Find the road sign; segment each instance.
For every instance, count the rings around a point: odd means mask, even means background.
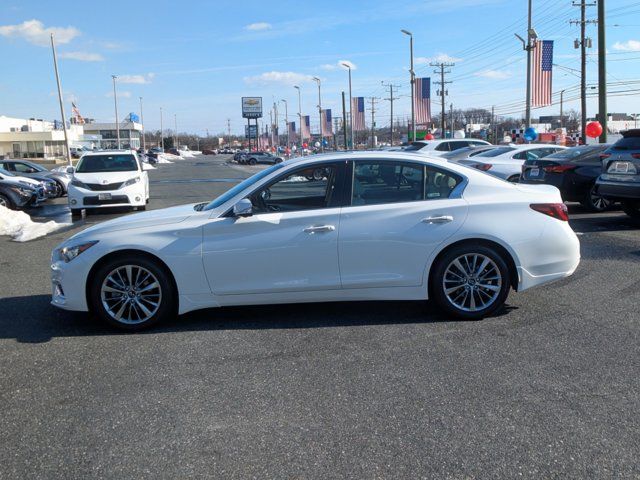
[[[243,118],[252,118],[254,119],[262,117],[262,97],[242,97],[242,114]]]

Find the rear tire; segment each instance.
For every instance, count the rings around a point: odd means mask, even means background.
[[[513,175],[507,178],[508,183],[509,182],[514,183],[519,183],[520,177],[520,175]]]
[[[257,160],[255,158],[251,158],[249,161],[250,166],[251,165],[255,165],[257,164]]]
[[[71,214],[72,218],[80,218],[82,215],[82,209],[71,208]]]
[[[0,206],[13,210],[17,209],[11,200],[11,199],[3,194],[0,194]]]
[[[611,208],[612,202],[599,195],[595,194],[595,186],[591,186],[593,187],[586,193],[585,198],[581,201],[581,205],[590,212],[594,212],[598,213],[606,211]]]
[[[433,299],[444,312],[460,319],[473,320],[484,318],[494,312],[504,304],[509,293],[510,285],[510,271],[505,259],[493,247],[481,245],[463,244],[451,249],[439,258],[433,268],[430,278],[430,292]]]
[[[636,219],[640,219],[640,201],[624,201],[622,204],[622,208],[625,213],[632,218]]]
[[[91,309],[101,320],[117,328],[130,331],[136,331],[151,327],[159,322],[175,317],[176,313],[176,294],[169,272],[156,262],[142,256],[128,254],[108,261],[97,270],[90,280],[88,287],[88,297]]]

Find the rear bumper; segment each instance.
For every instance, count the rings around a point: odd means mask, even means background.
[[[615,200],[632,199],[640,199],[640,182],[617,182],[599,179],[596,183],[596,192],[606,198]]]

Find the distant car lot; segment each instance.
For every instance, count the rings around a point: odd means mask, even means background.
[[[5,278],[0,284],[0,351],[3,355],[1,436],[0,473],[9,478],[25,471],[35,476],[90,477],[112,465],[112,457],[132,476],[307,477],[321,469],[327,476],[396,477],[509,477],[518,471],[535,472],[535,477],[608,477],[632,478],[638,474],[637,412],[640,407],[636,352],[640,326],[636,320],[640,279],[639,224],[618,210],[598,214],[586,213],[579,204],[570,205],[570,222],[581,240],[582,263],[573,277],[533,291],[513,294],[500,314],[479,322],[455,322],[420,303],[371,302],[230,308],[190,313],[152,333],[135,336],[116,334],[85,315],[61,312],[50,306],[48,269],[51,247],[84,227],[129,213],[114,208],[77,221],[68,229],[23,245],[1,237],[0,262]],[[230,155],[183,160],[150,172],[151,209],[211,199],[264,165],[242,166],[229,163]],[[65,198],[58,198],[35,211],[39,220],[71,221]]]

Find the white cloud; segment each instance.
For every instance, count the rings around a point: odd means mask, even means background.
[[[149,73],[145,75],[138,74],[136,75],[121,75],[117,77],[117,82],[124,84],[147,84],[151,83],[156,74],[153,73]]]
[[[640,52],[640,41],[634,40],[630,40],[626,42],[616,42],[613,46],[614,50],[622,51],[635,52]]]
[[[484,70],[486,71],[479,72],[475,74],[476,76],[491,79],[497,80],[501,80],[509,78],[512,76],[512,73],[508,71],[494,70]]]
[[[89,62],[95,62],[104,61],[104,57],[102,55],[95,53],[84,52],[78,51],[74,51],[70,52],[61,52],[58,56],[62,59],[66,59],[82,61]]]
[[[124,91],[118,90],[117,93],[118,98],[131,98],[133,94],[129,91]],[[113,98],[114,95],[112,90],[104,95],[107,97]]]
[[[244,29],[250,31],[259,31],[268,30],[272,29],[272,25],[270,23],[264,22],[257,22],[245,26]]]
[[[326,70],[328,71],[335,70],[339,67],[338,66],[337,64],[324,64],[319,66],[320,69]]]
[[[36,45],[45,47],[50,45],[50,35],[53,33],[57,44],[67,44],[82,33],[74,27],[45,27],[41,21],[33,19],[16,25],[10,25],[0,26],[0,35],[9,38],[19,38]]]
[[[348,67],[346,67],[342,64],[345,64],[349,66],[352,70],[356,70],[357,68],[357,66],[352,62],[348,60],[339,60],[337,63],[339,66],[346,69]]]
[[[267,84],[272,83],[285,85],[289,85],[289,86],[300,83],[308,82],[312,80],[312,76],[294,72],[286,72],[273,71],[269,72],[266,72],[259,75],[247,77],[244,78],[245,83],[250,84]]]
[[[433,57],[418,57],[414,59],[414,63],[420,65],[418,64],[440,63],[453,63],[458,62],[463,60],[460,58],[453,57],[447,54],[443,53],[439,53]]]

